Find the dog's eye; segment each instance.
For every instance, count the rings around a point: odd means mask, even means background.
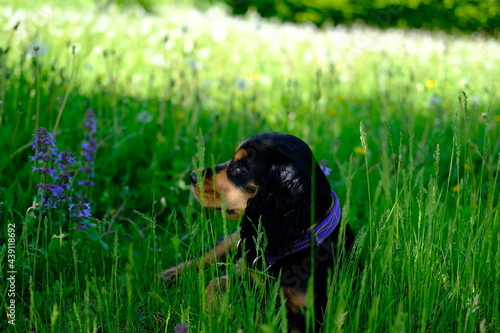
[[[230,164],[228,167],[228,174],[232,176],[239,176],[242,172],[241,168],[236,164]]]
[[[234,176],[237,176],[241,174],[242,172],[240,168],[234,168],[231,170],[231,174]]]

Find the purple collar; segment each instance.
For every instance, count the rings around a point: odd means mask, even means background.
[[[276,261],[290,255],[308,248],[311,247],[310,235],[313,234],[314,242],[318,247],[335,229],[338,225],[341,219],[341,214],[340,203],[337,196],[333,190],[331,192],[334,199],[334,204],[327,217],[320,223],[316,225],[305,233],[302,237],[293,242],[286,252],[275,255],[266,255],[267,262],[270,266],[274,265]]]

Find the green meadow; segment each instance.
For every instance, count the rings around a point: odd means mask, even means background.
[[[220,214],[202,209],[191,193],[188,175],[192,170],[227,160],[239,142],[256,133],[272,131],[292,133],[308,143],[318,159],[333,170],[328,177],[342,204],[343,220],[351,225],[358,239],[351,258],[329,281],[330,302],[323,332],[500,332],[500,47],[498,40],[480,35],[463,36],[413,30],[381,30],[359,24],[349,28],[341,26],[320,30],[308,25],[281,24],[252,15],[233,19],[221,6],[199,10],[179,5],[163,6],[153,15],[136,8],[99,8],[84,1],[32,3],[0,1],[0,307],[0,332],[287,332],[285,311],[275,303],[282,296],[272,280],[269,288],[250,289],[246,280],[235,277],[233,258],[206,270],[191,269],[168,286],[158,278],[161,271],[198,255],[239,225]],[[54,135],[58,151],[72,152],[77,161],[67,169],[74,182],[65,190],[76,205],[88,204],[90,214],[77,215],[67,200],[49,208],[44,203],[50,193],[38,184],[51,182],[52,177],[35,169],[49,167],[59,171],[60,162],[34,160],[33,135],[41,126]],[[204,311],[206,283],[225,273],[232,280],[228,293],[221,298],[220,310],[211,316]],[[88,109],[95,113],[95,129],[88,125]],[[90,135],[94,140],[92,157],[88,158]]]

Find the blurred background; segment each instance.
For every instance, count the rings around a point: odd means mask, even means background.
[[[444,0],[440,1],[424,0],[378,0],[374,1],[362,0],[169,0],[156,1],[152,0],[96,0],[103,8],[113,3],[122,6],[138,5],[150,12],[155,12],[155,8],[159,5],[169,3],[192,5],[201,7],[217,5],[221,3],[228,6],[234,15],[244,15],[250,12],[257,12],[261,17],[272,18],[287,22],[311,23],[319,27],[329,26],[342,24],[347,25],[363,22],[368,25],[383,28],[395,27],[400,28],[421,28],[430,30],[437,29],[449,32],[461,32],[466,33],[479,32],[491,35],[498,35],[498,28],[500,24],[500,1],[492,0]]]

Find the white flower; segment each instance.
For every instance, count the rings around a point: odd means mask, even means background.
[[[246,90],[248,87],[248,83],[246,79],[244,78],[237,78],[235,82],[235,86],[237,90]]]
[[[429,103],[431,106],[435,106],[440,105],[441,101],[439,97],[436,96],[432,96],[431,98],[430,96]]]
[[[28,45],[27,49],[27,53],[31,55],[33,57],[39,57],[43,55],[47,52],[47,49],[46,44],[38,41],[35,41]]]
[[[143,110],[139,112],[136,118],[138,122],[146,124],[152,121],[153,119],[153,115],[149,112],[147,110]]]
[[[470,96],[468,100],[469,100],[469,103],[473,106],[478,106],[480,104],[481,100],[481,98],[479,96],[473,95],[474,96]]]
[[[192,69],[195,71],[199,70],[201,67],[201,63],[193,59],[189,59],[188,61],[187,59],[187,65]]]

